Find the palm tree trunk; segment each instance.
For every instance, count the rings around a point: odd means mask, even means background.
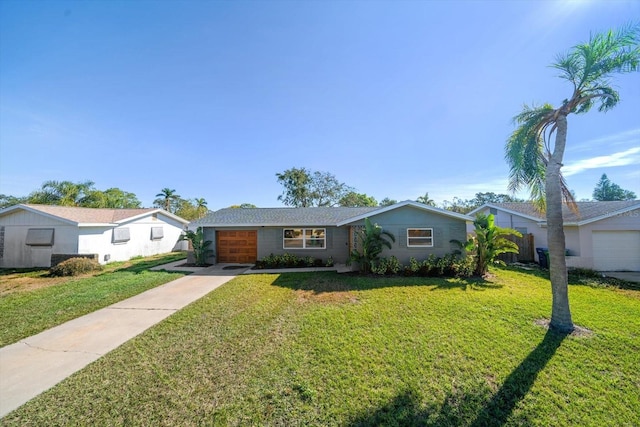
[[[564,332],[571,332],[574,328],[570,311],[568,295],[568,281],[565,254],[565,238],[563,226],[562,207],[561,178],[560,172],[566,142],[567,128],[567,122],[565,114],[559,114],[556,122],[557,128],[554,150],[547,164],[545,185],[546,199],[547,233],[550,262],[550,276],[552,292],[552,310],[550,328]]]

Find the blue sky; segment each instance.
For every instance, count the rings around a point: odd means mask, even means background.
[[[282,206],[277,197],[283,192],[274,175],[296,166],[329,173],[375,199],[413,200],[427,192],[439,203],[455,198],[472,198],[476,192],[506,193],[508,168],[503,158],[505,140],[514,129],[511,119],[525,104],[558,103],[570,96],[570,88],[549,65],[556,55],[589,38],[590,32],[621,26],[640,16],[639,1],[84,1],[0,1],[0,193],[23,197],[47,180],[94,181],[97,189],[116,187],[135,193],[145,206],[151,206],[155,195],[167,186],[185,198],[204,197],[212,210],[246,202],[262,207]],[[640,194],[640,73],[615,78],[623,100],[613,111],[570,117],[564,173],[578,199],[589,198],[602,172],[623,188]]]

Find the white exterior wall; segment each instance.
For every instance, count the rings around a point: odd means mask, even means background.
[[[136,256],[147,256],[185,249],[185,242],[178,241],[183,229],[182,223],[159,213],[156,218],[150,214],[142,218],[119,225],[130,229],[130,241],[121,243],[113,243],[113,227],[109,226],[79,226],[25,210],[18,210],[0,218],[0,227],[4,226],[4,239],[0,268],[17,268],[50,267],[51,254],[97,254],[102,265],[108,261],[124,261]],[[26,246],[27,231],[31,228],[54,228],[54,246]],[[163,239],[151,240],[151,227],[163,227]]]
[[[81,234],[79,240],[80,253],[97,253],[99,261],[103,264],[115,261],[125,261],[137,256],[147,256],[170,252],[174,250],[182,249],[183,245],[178,241],[184,227],[181,223],[159,213],[156,219],[151,215],[130,222],[122,223],[117,227],[130,228],[130,240],[126,242],[113,243],[113,228],[91,227],[81,227]],[[151,227],[162,227],[164,236],[162,239],[151,240]]]
[[[17,268],[50,267],[51,253],[77,253],[78,230],[76,226],[45,216],[26,211],[20,210],[0,218],[0,226],[4,226],[4,245],[0,262],[0,268]],[[54,246],[32,246],[26,245],[26,238],[29,228],[54,228]]]

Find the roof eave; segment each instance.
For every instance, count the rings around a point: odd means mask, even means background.
[[[499,210],[509,214],[515,215],[538,222],[542,222],[546,220],[543,218],[533,216],[509,209],[490,203],[487,203],[469,212],[470,216],[475,214],[483,209],[487,208],[491,208]]]
[[[437,214],[448,216],[462,220],[472,222],[473,218],[467,215],[461,214],[430,206],[420,203],[408,200],[388,206],[341,221],[336,224],[339,226],[345,225],[362,220],[368,217],[372,217],[380,214],[406,206],[410,206]]]
[[[19,209],[27,211],[53,219],[73,225],[78,225],[78,223],[74,221],[36,209],[24,204],[19,204],[7,208],[1,211],[0,210],[0,215],[3,215]]]

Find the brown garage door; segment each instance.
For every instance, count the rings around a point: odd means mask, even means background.
[[[216,233],[217,263],[254,263],[257,258],[257,231],[253,230],[236,230],[222,231],[218,230]]]

